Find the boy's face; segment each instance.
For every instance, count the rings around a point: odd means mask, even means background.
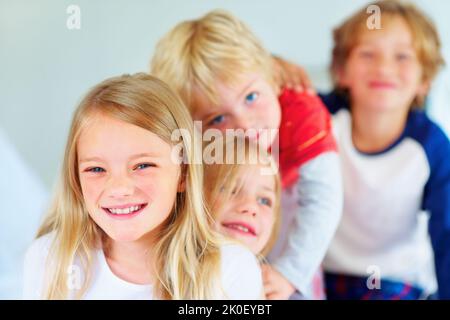
[[[78,157],[79,177],[85,204],[90,216],[107,235],[115,241],[126,242],[139,240],[144,236],[151,236],[169,216],[174,204],[181,170],[179,165],[174,163],[171,156],[171,146],[154,134],[140,127],[108,117],[97,115],[91,124],[82,131],[77,145]]]
[[[233,190],[232,198],[226,202],[217,213],[215,225],[219,232],[239,241],[245,245],[255,254],[260,253],[269,241],[273,228],[275,220],[274,208],[276,199],[275,194],[275,183],[273,175],[265,175],[261,174],[261,167],[255,165],[244,169],[245,174],[242,174],[238,183],[240,187],[238,191]]]
[[[254,73],[247,73],[242,75],[234,86],[228,86],[220,82],[216,83],[216,88],[218,105],[214,106],[201,92],[196,95],[196,104],[192,115],[194,120],[201,121],[203,130],[214,128],[223,131],[227,129],[255,129],[257,132],[256,136],[251,137],[255,139],[261,138],[264,130],[278,130],[281,119],[281,111],[276,91],[272,85],[264,78],[262,74]],[[273,142],[275,138],[276,134],[271,134],[269,139],[260,139],[259,142],[267,149]]]
[[[388,111],[408,110],[416,95],[426,93],[426,87],[422,80],[422,69],[413,45],[413,39],[409,28],[405,21],[397,16],[383,24],[383,29],[377,30],[365,30],[361,32],[359,39],[356,45],[351,51],[345,66],[338,75],[341,86],[349,89],[352,101],[352,108],[364,108],[369,111]]]

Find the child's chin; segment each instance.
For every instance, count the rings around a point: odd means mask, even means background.
[[[364,109],[368,111],[386,112],[398,110],[400,107],[401,109],[401,104],[399,100],[392,97],[385,96],[381,95],[372,95],[374,96],[370,99],[366,100],[366,103],[363,103]]]
[[[259,252],[258,248],[256,248],[256,245],[254,241],[248,241],[250,240],[244,237],[234,237],[236,241],[237,240],[238,241],[252,252],[255,254]]]
[[[371,107],[371,109],[375,109],[381,111],[393,111],[400,108],[403,108],[401,107],[408,103],[403,99],[399,99],[399,97],[392,93],[389,94],[387,93],[383,94],[373,94],[371,95],[371,99],[368,99],[368,101],[367,105]]]
[[[121,231],[117,232],[111,231],[113,232],[106,232],[111,239],[117,242],[132,242],[136,241],[140,239],[142,235],[139,234],[135,232],[125,232]]]
[[[381,101],[379,104],[371,106],[371,110],[379,112],[390,112],[395,111],[399,109],[399,105],[395,105],[391,102],[385,102]]]

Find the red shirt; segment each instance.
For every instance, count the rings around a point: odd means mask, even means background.
[[[279,161],[282,183],[283,188],[289,187],[297,181],[299,177],[298,169],[305,163],[324,152],[333,151],[337,151],[337,145],[332,132],[331,116],[326,108],[318,96],[304,93],[299,93],[292,90],[283,90],[279,98],[281,109],[281,122],[279,130]]]

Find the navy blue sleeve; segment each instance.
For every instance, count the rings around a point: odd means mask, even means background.
[[[429,123],[424,131],[422,138],[423,146],[427,155],[430,167],[430,176],[424,190],[423,209],[430,212],[429,231],[435,258],[435,264],[438,286],[438,291],[439,299],[450,299],[450,143],[444,132],[428,119]]]
[[[325,105],[330,113],[333,114],[337,113],[339,110],[344,109],[349,109],[349,104],[348,100],[343,94],[339,93],[336,91],[332,91],[329,93],[325,94],[319,93],[319,96],[322,101]]]

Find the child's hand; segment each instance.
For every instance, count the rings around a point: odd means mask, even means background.
[[[287,300],[296,290],[294,286],[285,278],[281,274],[268,264],[264,264],[261,266],[263,279],[264,291],[267,300]]]
[[[299,92],[305,91],[311,94],[316,94],[312,84],[305,70],[301,67],[295,64],[276,56],[273,56],[274,64],[275,75],[276,81],[280,88],[285,88],[294,89]]]

